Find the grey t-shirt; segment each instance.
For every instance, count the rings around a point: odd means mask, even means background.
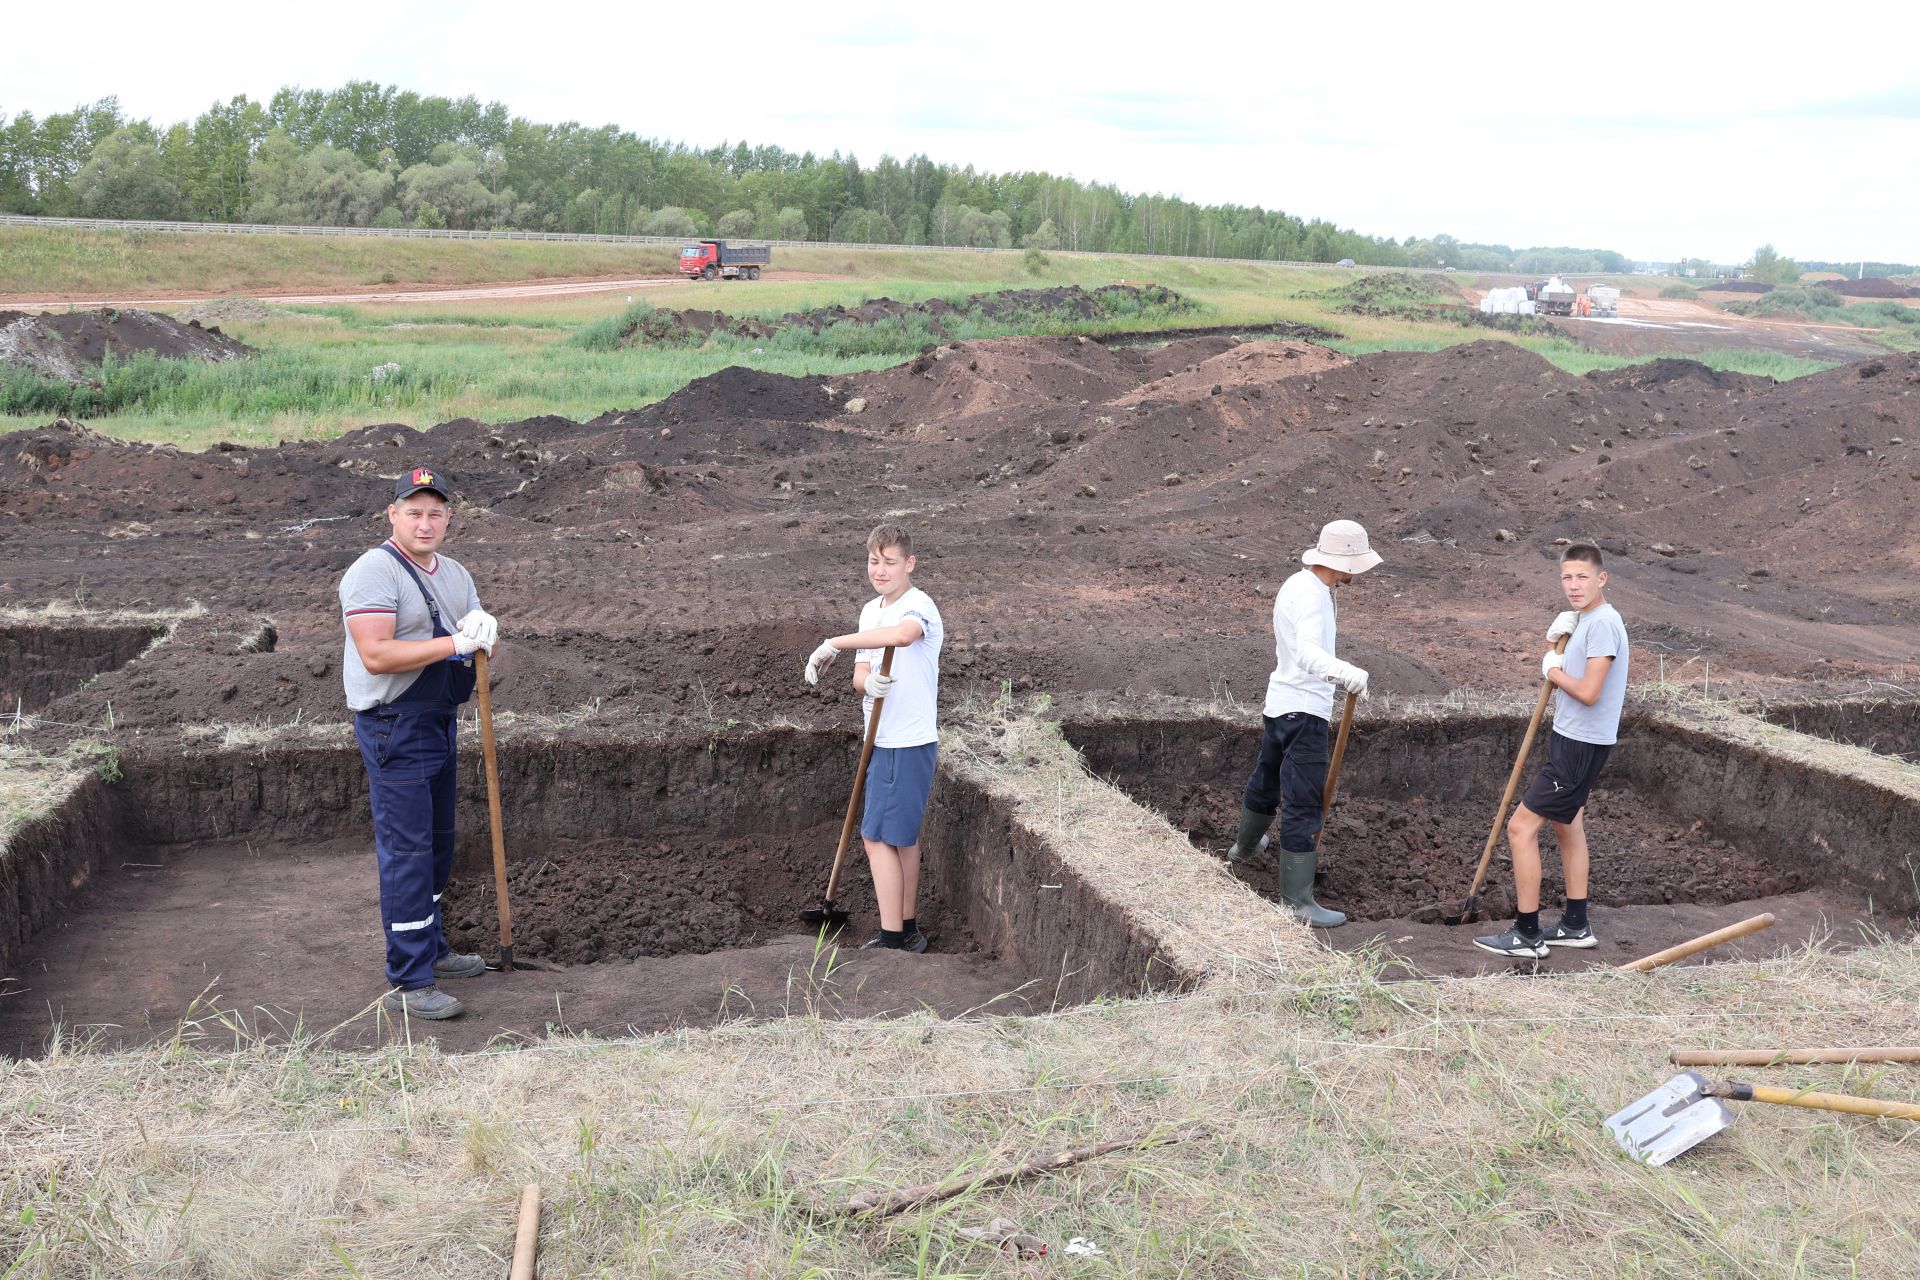
[[[432,620],[420,590],[401,563],[385,549],[377,547],[364,553],[348,570],[338,586],[344,629],[349,618],[369,614],[394,614],[396,639],[423,640],[433,636]],[[460,617],[481,606],[471,576],[463,566],[446,555],[437,555],[430,570],[413,565],[413,574],[432,592],[445,629],[453,632]],[[357,712],[396,700],[420,676],[420,669],[389,675],[376,675],[366,670],[350,632],[346,632],[342,669],[347,702]]]
[[[1553,730],[1567,738],[1593,745],[1610,746],[1616,742],[1627,683],[1630,653],[1628,636],[1621,616],[1611,604],[1603,604],[1581,616],[1565,652],[1564,673],[1576,679],[1584,674],[1589,658],[1613,658],[1595,704],[1587,707],[1557,687],[1554,694]]]

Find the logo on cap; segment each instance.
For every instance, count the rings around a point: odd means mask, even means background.
[[[411,483],[416,486],[432,486],[435,482],[434,473],[428,468],[422,468],[414,469],[411,478]]]

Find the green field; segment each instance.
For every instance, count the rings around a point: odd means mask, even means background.
[[[1149,316],[1123,327],[1150,329],[1304,322],[1339,334],[1329,344],[1352,355],[1391,349],[1427,350],[1488,337],[1516,342],[1573,373],[1629,363],[1556,337],[1516,336],[1440,321],[1346,313],[1330,293],[1357,278],[1351,270],[1054,253],[1035,263],[1020,254],[781,249],[777,272],[810,277],[745,283],[679,283],[635,292],[422,304],[375,303],[271,308],[264,316],[223,322],[223,329],[262,351],[253,361],[217,365],[143,361],[104,370],[98,388],[51,388],[24,374],[0,378],[0,431],[35,426],[64,413],[118,436],[197,448],[222,440],[253,444],[333,435],[372,422],[401,421],[420,427],[462,416],[502,421],[549,413],[579,418],[645,404],[730,364],[789,374],[836,374],[888,366],[912,354],[929,335],[913,327],[833,330],[753,342],[721,337],[699,347],[598,349],[582,332],[605,328],[633,304],[667,309],[718,306],[739,314],[771,315],[886,296],[910,302],[1004,288],[1154,282],[1177,290],[1194,309]],[[672,269],[670,248],[528,242],[81,233],[0,228],[0,292],[161,294],[185,290],[230,293],[344,290],[398,282],[438,287],[541,277],[663,274]],[[1790,378],[1825,366],[1766,353],[1724,351],[1697,357],[1719,368]],[[1099,327],[1051,321],[1017,326],[976,326],[959,336],[1082,331]]]

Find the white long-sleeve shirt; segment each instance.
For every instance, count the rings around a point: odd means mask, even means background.
[[[1333,708],[1333,687],[1328,679],[1336,663],[1336,608],[1332,592],[1310,569],[1303,568],[1289,578],[1276,595],[1273,616],[1277,664],[1269,680],[1264,715],[1271,717],[1297,712],[1305,712],[1330,721]]]

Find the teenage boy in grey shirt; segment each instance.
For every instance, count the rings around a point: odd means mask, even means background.
[[[1549,651],[1542,660],[1542,676],[1554,686],[1554,715],[1547,762],[1530,784],[1507,827],[1515,878],[1517,919],[1505,933],[1474,938],[1476,947],[1505,956],[1544,958],[1551,947],[1592,948],[1597,944],[1587,920],[1589,858],[1583,808],[1616,740],[1630,666],[1629,641],[1622,617],[1603,597],[1607,577],[1599,548],[1578,542],[1565,548],[1561,557],[1561,583],[1572,608],[1560,614],[1547,632],[1550,645],[1562,635],[1571,636],[1564,655]],[[1553,824],[1564,871],[1566,904],[1560,921],[1543,931],[1539,923],[1541,872],[1539,833],[1547,821]]]

